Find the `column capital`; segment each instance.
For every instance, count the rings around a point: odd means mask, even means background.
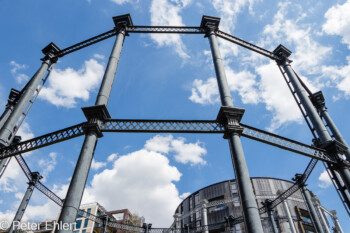
[[[206,199],[202,199],[201,201],[200,199],[200,203],[202,207],[202,208],[206,208],[208,203],[210,202]]]
[[[51,43],[47,45],[47,46],[42,49],[42,53],[46,56],[42,59],[40,60],[44,61],[49,60],[54,63],[57,62],[57,58],[58,59],[56,55],[60,50],[60,49],[55,43],[51,42]]]
[[[231,133],[237,133],[241,135],[243,131],[243,127],[240,126],[240,122],[242,118],[245,111],[245,109],[238,108],[225,106],[222,106],[217,116],[216,120],[220,123],[224,125],[225,129],[224,138],[227,139]]]
[[[325,99],[323,95],[322,91],[318,91],[318,92],[312,94],[310,97],[311,102],[313,103],[317,110],[324,110],[322,109],[326,110],[327,108],[325,106]]]
[[[120,33],[121,29],[125,29],[127,27],[131,27],[133,26],[133,22],[130,14],[123,14],[125,15],[115,16],[112,18],[115,25],[115,28],[118,33],[119,31]]]
[[[88,121],[88,123],[82,127],[85,132],[91,131],[91,130],[96,132],[99,137],[102,137],[103,135],[101,131],[101,123],[106,119],[112,118],[111,117],[106,106],[107,105],[95,105],[97,106],[83,107],[82,110],[83,112]]]
[[[281,63],[288,62],[288,63],[291,62],[288,58],[292,53],[291,51],[281,44],[273,51],[273,53],[278,59],[279,57],[279,61],[276,62],[280,65]]]

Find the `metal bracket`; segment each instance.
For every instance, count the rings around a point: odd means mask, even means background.
[[[220,123],[225,126],[225,129],[224,138],[228,140],[228,136],[232,133],[238,133],[240,136],[242,133],[244,128],[240,126],[240,122],[242,118],[245,111],[245,109],[237,108],[232,107],[222,106],[217,116],[216,120]]]
[[[314,93],[311,95],[309,97],[311,101],[316,108],[318,110],[323,109],[321,108],[325,107],[325,99],[323,95],[322,91],[317,91],[319,92]]]

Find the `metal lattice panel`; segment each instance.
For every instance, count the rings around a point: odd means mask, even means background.
[[[252,139],[278,147],[284,149],[304,155],[313,158],[320,160],[325,161],[332,163],[337,163],[337,161],[326,154],[326,151],[319,148],[314,147],[289,139],[282,137],[278,135],[274,134],[242,124],[240,125],[244,128],[242,136],[244,136]]]
[[[36,188],[49,198],[53,201],[58,205],[62,207],[63,205],[63,200],[60,198],[54,193],[50,190],[44,185],[40,182],[37,182],[35,185]]]
[[[253,51],[265,56],[271,59],[275,60],[279,60],[279,58],[277,57],[271,52],[267,50],[250,43],[234,36],[219,30],[216,33],[217,36],[226,40]]]
[[[21,154],[17,155],[15,157],[18,163],[28,179],[30,181],[32,180],[32,176],[31,173],[32,173],[25,161]]]
[[[13,145],[6,147],[0,149],[0,159],[6,158],[11,156],[30,151],[43,147],[60,142],[76,137],[80,136],[84,134],[83,127],[84,123],[70,127],[57,131],[32,139]]]
[[[186,34],[203,34],[207,31],[206,30],[200,27],[180,26],[129,26],[126,28],[126,32],[131,33],[167,33]]]
[[[121,120],[114,119],[110,120],[106,120],[100,129],[105,132],[138,132],[175,133],[224,133],[224,127],[216,121],[212,121],[178,120]]]
[[[109,38],[116,35],[117,33],[118,32],[114,29],[111,30],[106,32],[91,38],[64,49],[59,51],[55,56],[60,57],[62,57],[68,54],[86,47],[101,41]]]

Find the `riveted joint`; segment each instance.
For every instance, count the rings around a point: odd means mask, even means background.
[[[116,16],[112,18],[114,22],[115,26],[115,30],[119,33],[123,33],[127,36],[129,35],[126,31],[127,27],[133,27],[133,22],[130,14],[126,14],[124,15]]]
[[[240,126],[240,122],[242,118],[245,111],[245,109],[237,108],[232,107],[222,106],[219,112],[216,120],[221,124],[224,125],[225,129],[224,138],[228,139],[230,134],[235,133],[241,135],[243,131],[243,127]]]

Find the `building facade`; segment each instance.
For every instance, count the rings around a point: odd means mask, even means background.
[[[197,191],[188,196],[177,208],[174,215],[176,227],[189,228],[208,226],[210,232],[222,232],[230,230],[231,233],[245,233],[244,223],[234,224],[230,224],[230,220],[242,216],[243,212],[235,180],[228,180],[208,186]],[[308,207],[302,192],[299,190],[272,210],[269,214],[265,213],[260,216],[265,233],[275,232],[274,233],[284,232],[307,233],[316,232],[314,224]],[[295,183],[285,180],[270,178],[251,178],[256,199],[259,208],[263,206],[266,200],[273,200],[281,193],[291,187]],[[310,192],[313,200],[319,220],[325,232],[329,232],[330,225],[322,208],[316,208],[317,205],[321,206],[319,200]],[[335,232],[342,232],[341,229]],[[275,224],[271,224],[273,220]],[[206,228],[205,232],[209,232]]]

